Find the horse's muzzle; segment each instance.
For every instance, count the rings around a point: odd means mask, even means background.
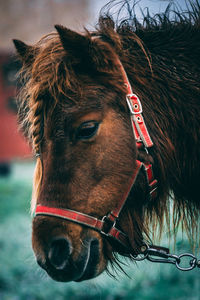
[[[48,241],[37,240],[37,244],[33,247],[38,264],[55,280],[64,282],[71,281],[81,281],[93,278],[99,274],[98,270],[98,266],[100,258],[100,251],[99,240],[94,236],[88,236],[85,238],[80,238],[80,246],[77,250],[73,245],[73,243],[68,236],[59,234],[58,236],[49,235]]]

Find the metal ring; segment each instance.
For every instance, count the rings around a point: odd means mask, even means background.
[[[133,260],[138,261],[142,261],[146,259],[148,257],[149,253],[148,252],[149,246],[146,242],[142,242],[145,243],[141,246],[140,250],[141,248],[141,251],[144,246],[145,248],[144,252],[143,250],[142,253],[135,255],[133,255],[131,254],[130,256]],[[139,255],[141,256],[142,254],[142,257],[138,257],[138,255]]]
[[[197,258],[193,255],[189,253],[185,253],[183,254],[182,254],[178,256],[179,260],[180,261],[176,261],[176,267],[180,270],[185,271],[189,271],[195,268],[197,263]],[[181,267],[180,265],[182,256],[183,257],[189,257],[193,259],[191,260],[190,261],[190,266],[188,267]]]
[[[142,261],[146,259],[148,255],[148,253],[144,254],[138,254],[141,255],[145,255],[143,257],[139,257],[137,256],[139,255],[135,256],[131,254],[130,255],[131,258],[136,261]]]

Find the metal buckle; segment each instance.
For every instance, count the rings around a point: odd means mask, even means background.
[[[148,252],[149,247],[144,241],[144,243],[141,247],[140,249],[141,251],[142,252],[135,255],[131,254],[130,256],[133,260],[138,261],[142,261],[146,259],[147,259],[148,255],[149,255]]]
[[[151,197],[153,193],[157,190],[157,186],[150,191],[150,192]]]
[[[100,232],[100,233],[108,237],[109,235],[110,230],[113,226],[114,228],[116,224],[116,220],[113,222],[108,219],[107,215],[105,215],[102,219],[101,221],[105,224],[108,224],[108,226],[110,222],[111,227],[110,225],[106,231],[105,232],[103,227]],[[109,222],[106,222],[107,221]]]
[[[127,94],[126,96],[126,100],[130,111],[132,115],[141,114],[142,114],[142,105],[137,95],[135,94]],[[136,97],[137,99],[137,104],[139,107],[139,111],[135,112],[137,111],[134,111],[134,107],[131,100],[131,97]]]

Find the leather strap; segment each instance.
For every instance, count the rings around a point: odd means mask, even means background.
[[[115,227],[115,223],[112,223],[107,230],[106,229],[107,225],[110,225],[107,221],[107,217],[106,216],[101,219],[98,219],[89,215],[84,214],[80,212],[68,209],[49,207],[47,206],[37,205],[35,213],[35,217],[44,215],[45,216],[51,216],[56,217],[67,220],[86,226],[95,230],[106,236],[106,237],[113,238],[119,242],[124,249],[127,249],[127,252],[130,253],[131,249],[129,241],[128,236],[122,232],[122,231]]]
[[[134,94],[130,83],[124,68],[120,61],[121,60],[118,60],[118,64],[124,79],[124,83],[127,88],[127,94],[126,98],[128,106],[130,111],[133,130],[137,146],[140,148],[142,145],[142,142],[146,148],[152,147],[153,143],[149,134],[142,115],[142,106],[138,96]]]
[[[128,188],[123,195],[121,199],[118,203],[117,207],[113,210],[112,210],[108,216],[108,217],[113,223],[119,216],[119,215],[123,208],[131,190],[135,182],[138,175],[143,164],[143,163],[139,162],[141,161],[136,160],[136,166],[133,174],[131,178],[129,183]]]

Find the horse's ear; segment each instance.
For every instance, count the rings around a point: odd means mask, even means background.
[[[64,49],[69,53],[70,53],[78,59],[79,59],[79,63],[84,63],[82,64],[87,65],[87,69],[91,68],[101,72],[110,69],[112,69],[113,65],[114,58],[111,52],[111,48],[103,42],[99,43],[97,39],[92,40],[89,34],[85,36],[64,27],[60,25],[54,25],[60,37],[60,39]]]
[[[80,57],[85,55],[89,48],[90,43],[90,39],[86,36],[84,36],[63,26],[59,25],[55,25],[55,27],[58,33],[62,44],[64,49],[68,52],[69,52],[76,56]]]
[[[32,62],[34,58],[35,48],[26,44],[23,42],[19,40],[15,39],[14,38],[13,42],[17,51],[18,54],[22,62],[26,63],[29,64],[27,63],[32,63]]]

